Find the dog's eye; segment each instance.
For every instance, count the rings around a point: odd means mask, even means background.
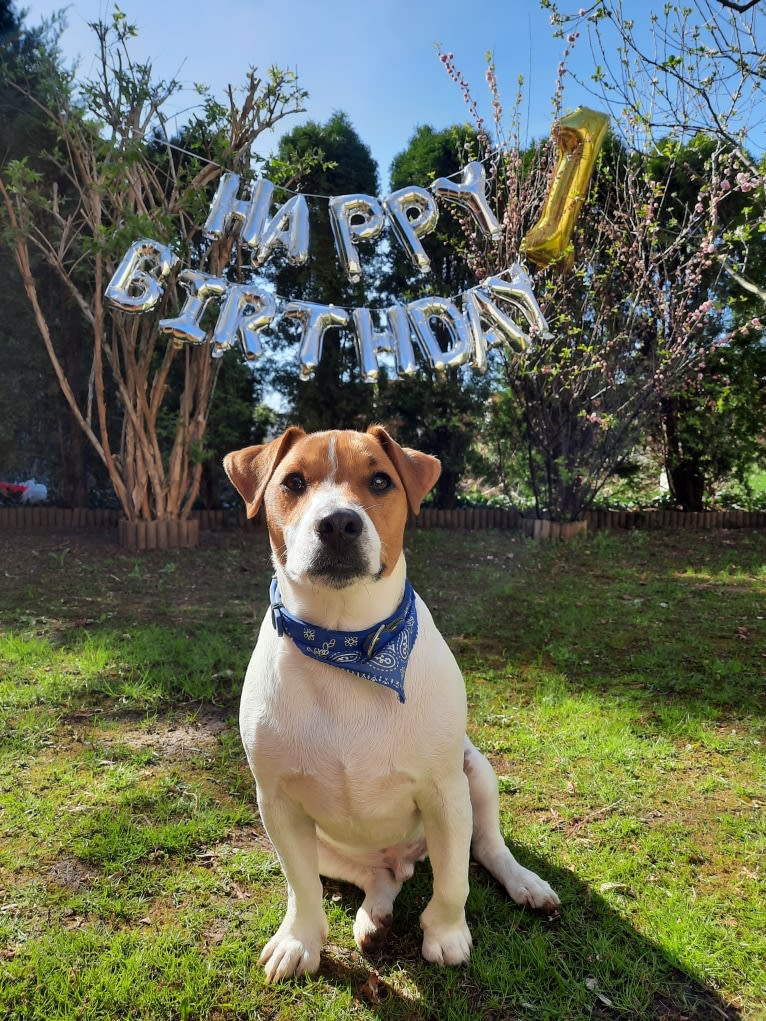
[[[391,479],[386,473],[380,472],[376,472],[372,477],[370,481],[370,487],[373,492],[378,493],[382,493],[390,489],[393,483]]]
[[[306,481],[302,474],[294,472],[287,475],[282,481],[282,485],[291,492],[296,493],[300,493],[304,491],[306,487]]]

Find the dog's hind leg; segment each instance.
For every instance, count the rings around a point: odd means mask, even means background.
[[[318,842],[319,854],[319,871],[323,875],[351,883],[364,891],[365,898],[357,913],[353,929],[356,944],[363,953],[369,953],[378,949],[389,933],[393,919],[393,903],[402,886],[402,881],[397,879],[393,871],[385,866],[371,866],[348,857],[326,844],[320,838]]]
[[[503,885],[513,900],[520,904],[537,909],[552,910],[560,905],[559,898],[549,884],[517,862],[506,845],[499,826],[499,800],[497,779],[490,763],[466,738],[464,749],[464,771],[468,779],[473,816],[473,829],[471,847],[472,856],[496,879]]]

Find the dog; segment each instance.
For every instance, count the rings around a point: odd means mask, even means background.
[[[423,601],[413,591],[407,577],[402,541],[409,513],[415,514],[442,470],[436,457],[398,445],[380,425],[363,432],[337,430],[308,434],[294,425],[273,441],[227,454],[223,466],[252,518],[264,507],[275,573],[270,601],[246,675],[241,699],[240,731],[255,782],[261,819],[279,857],[288,884],[288,903],[283,921],[260,955],[268,982],[315,972],[328,931],[320,875],[353,883],[365,893],[354,923],[355,942],[364,954],[377,949],[391,927],[394,899],[420,859],[431,858],[433,894],[421,917],[423,957],[438,964],[457,965],[467,962],[473,943],[465,918],[470,853],[500,882],[517,904],[554,911],[561,902],[549,884],[515,861],[500,832],[497,781],[491,765],[466,737],[466,697],[462,674]]]

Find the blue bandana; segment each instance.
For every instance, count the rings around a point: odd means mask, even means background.
[[[351,672],[395,691],[401,703],[405,702],[404,677],[409,657],[416,640],[418,630],[415,595],[410,582],[406,580],[403,599],[397,610],[383,622],[361,631],[335,631],[305,622],[291,615],[282,604],[276,576],[272,581],[270,591],[272,622],[279,637],[287,635],[304,655]]]

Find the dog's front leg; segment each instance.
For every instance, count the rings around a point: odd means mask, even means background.
[[[454,965],[466,963],[470,955],[472,940],[465,918],[465,904],[468,893],[468,876],[471,830],[471,810],[468,785],[463,772],[447,781],[441,778],[433,783],[418,801],[423,821],[427,847],[433,873],[433,895],[420,920],[424,935],[422,951],[425,958],[435,963]]]
[[[317,971],[319,965],[321,948],[327,935],[327,922],[322,903],[323,891],[318,869],[318,855],[315,823],[300,807],[282,796],[267,797],[259,789],[258,802],[262,821],[277,852],[288,884],[288,906],[280,927],[264,948],[259,959],[265,970],[267,981],[277,981]]]

